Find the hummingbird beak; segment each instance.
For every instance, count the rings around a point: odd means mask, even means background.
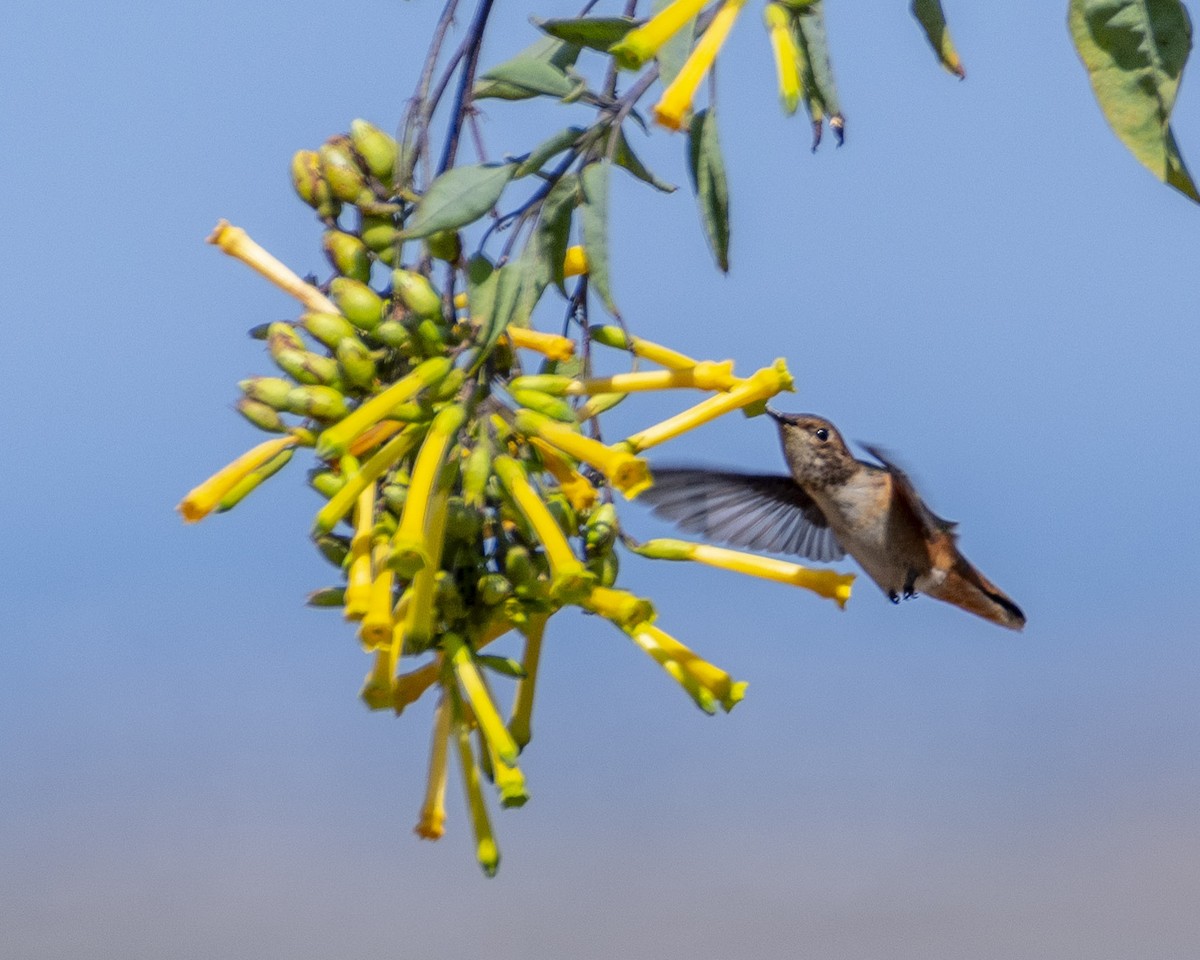
[[[782,424],[788,422],[786,416],[773,409],[767,404],[765,408],[767,414],[771,416],[773,419]]]

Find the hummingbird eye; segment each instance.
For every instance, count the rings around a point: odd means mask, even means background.
[[[822,427],[817,429],[813,432],[817,439],[823,442],[827,441],[829,437],[829,432],[826,428]]]

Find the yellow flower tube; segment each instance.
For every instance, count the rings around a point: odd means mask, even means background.
[[[602,378],[592,378],[574,381],[565,388],[566,395],[587,395],[611,393],[628,393],[657,390],[676,389],[728,390],[739,382],[733,375],[733,361],[716,362],[702,361],[686,369],[624,373]]]
[[[748,379],[741,381],[731,389],[708,399],[668,419],[626,438],[622,443],[632,452],[639,452],[673,438],[729,412],[769,399],[780,392],[793,389],[793,382],[783,360],[779,358],[773,367],[761,369]]]
[[[553,599],[560,603],[574,602],[588,592],[596,581],[596,576],[587,570],[582,562],[575,554],[562,530],[537,492],[529,482],[517,461],[507,456],[496,457],[493,463],[494,471],[522,514],[533,528],[544,549],[550,566],[551,580],[550,592]]]
[[[510,326],[506,330],[505,335],[514,347],[534,350],[555,361],[565,361],[574,356],[575,346],[574,341],[564,336],[546,333],[523,327]]]
[[[451,724],[451,707],[444,691],[435,710],[426,790],[417,823],[414,831],[421,839],[436,840],[443,835],[446,816],[444,803],[447,774],[448,749]]]
[[[372,578],[371,561],[371,544],[374,521],[374,511],[377,486],[372,482],[360,494],[355,508],[354,521],[355,531],[351,540],[347,576],[347,585],[344,592],[343,611],[346,620],[361,620],[368,608]]]
[[[713,693],[662,648],[647,630],[636,627],[624,630],[638,646],[660,665],[666,673],[680,685],[702,711],[710,715],[716,713],[715,700]]]
[[[391,645],[394,623],[393,616],[395,573],[388,565],[389,546],[387,540],[381,538],[372,546],[372,581],[369,589],[367,606],[358,633],[365,649],[373,649]],[[387,696],[390,702],[390,680]]]
[[[508,764],[516,764],[519,749],[502,720],[485,682],[474,661],[471,649],[458,634],[446,633],[442,643],[445,656],[449,659],[487,743],[499,759]]]
[[[401,519],[391,544],[390,566],[403,577],[412,578],[417,572],[430,564],[430,556],[433,550],[430,511],[430,500],[452,442],[466,419],[466,411],[462,406],[452,405],[444,408],[435,416],[415,460]]]
[[[407,592],[412,598],[404,622],[403,644],[422,650],[433,641],[433,619],[436,579],[443,551],[449,489],[449,484],[437,490],[431,499],[426,536],[428,564],[416,572]]]
[[[512,711],[508,728],[519,749],[523,749],[531,740],[531,720],[536,682],[545,628],[549,614],[532,615],[521,631],[526,639],[522,661],[524,675],[517,682]]]
[[[415,446],[425,428],[425,424],[411,424],[379,450],[355,472],[349,475],[343,485],[318,512],[314,521],[312,533],[316,536],[331,531],[351,508],[364,488],[378,479],[391,467],[409,453]]]
[[[708,0],[674,0],[644,24],[628,33],[623,39],[609,48],[609,52],[621,68],[629,70],[639,69],[643,64],[656,55],[660,48],[703,10]]]
[[[649,600],[638,597],[624,590],[596,586],[580,603],[585,609],[604,617],[623,629],[632,628],[640,624],[653,622],[656,615],[653,605]]]
[[[591,340],[611,348],[626,350],[638,357],[658,364],[669,369],[689,369],[699,362],[693,358],[656,343],[627,334],[617,326],[603,325],[590,328]]]
[[[405,376],[381,392],[368,399],[342,419],[322,432],[317,439],[317,455],[324,459],[331,459],[345,453],[351,442],[370,427],[387,416],[395,407],[411,399],[423,390],[445,378],[452,368],[452,361],[444,357],[436,357],[424,361]]]
[[[593,507],[598,495],[595,487],[556,450],[545,441],[537,437],[531,437],[530,442],[538,452],[546,469],[555,479],[574,510],[579,513],[586,513]]]
[[[782,4],[773,2],[767,4],[764,10],[764,22],[768,30],[775,61],[781,101],[784,111],[789,115],[794,114],[798,106],[802,88],[799,66],[800,54],[791,30],[790,15]]]
[[[576,244],[568,248],[564,258],[563,273],[566,278],[587,274],[589,270],[589,264],[584,247]]]
[[[238,485],[242,480],[286,450],[298,445],[299,439],[294,436],[284,436],[267,440],[249,450],[188,493],[176,508],[186,523],[198,522],[214,510],[224,497]]]
[[[569,456],[586,463],[603,473],[613,485],[624,494],[627,499],[632,499],[653,484],[647,462],[634,456],[627,450],[614,449],[574,431],[570,428],[542,415],[523,409],[517,413],[514,422],[517,431],[530,438],[538,437]]]
[[[453,724],[455,729],[468,808],[470,812],[476,841],[476,858],[487,876],[494,876],[499,864],[500,854],[492,832],[481,787],[479,770],[475,762],[470,742],[470,732],[462,702],[455,685],[447,684],[447,693],[453,705]]]
[[[418,699],[438,679],[442,666],[442,656],[439,652],[434,660],[410,672],[397,677],[394,686],[394,709],[398,716],[404,708]],[[487,626],[479,639],[475,641],[475,648],[480,649],[512,630],[514,625],[501,615],[497,615]],[[405,617],[397,616],[397,626],[393,635],[395,643],[402,644]],[[410,595],[411,589],[401,600],[403,604]]]
[[[225,253],[246,264],[268,280],[298,300],[313,312],[340,314],[339,308],[315,287],[307,283],[280,261],[251,239],[244,229],[231,225],[227,220],[220,220],[206,242],[216,246]]]
[[[748,685],[745,681],[734,681],[728,673],[700,657],[673,637],[653,625],[643,623],[628,631],[640,645],[652,646],[678,665],[717,700],[727,713],[743,699]]]
[[[717,54],[724,43],[746,0],[726,0],[699,41],[676,77],[653,108],[654,119],[661,125],[676,131],[683,129],[696,92],[703,78],[711,68]]]
[[[688,560],[731,571],[808,589],[823,597],[834,600],[843,610],[850,596],[855,575],[831,570],[816,570],[794,563],[711,545],[664,538],[645,542],[634,550],[641,555],[655,559]]]

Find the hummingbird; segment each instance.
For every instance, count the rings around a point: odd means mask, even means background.
[[[907,474],[877,447],[861,445],[879,464],[857,460],[832,422],[811,414],[783,414],[768,407],[767,412],[776,421],[790,476],[689,468],[658,467],[653,469],[654,485],[641,495],[657,515],[674,521],[683,529],[732,546],[796,555],[820,562],[841,560],[848,552],[894,604],[924,593],[1010,629],[1021,630],[1026,621],[1022,610],[958,550],[956,524],[934,514],[917,493]]]

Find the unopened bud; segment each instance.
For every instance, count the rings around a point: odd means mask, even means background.
[[[512,379],[508,385],[510,390],[534,390],[557,397],[563,397],[574,381],[571,377],[553,374],[537,374],[520,376]]]
[[[610,552],[618,531],[618,525],[615,507],[610,503],[605,503],[593,510],[587,521],[585,528],[585,541],[588,556],[592,557]]]
[[[307,150],[300,150],[294,154],[291,164],[291,175],[294,188],[299,196],[305,203],[314,208],[320,205],[322,198],[318,196],[318,186],[321,182],[319,158],[315,151]]]
[[[367,248],[377,253],[393,249],[399,232],[392,216],[377,216],[365,215],[361,217],[360,238]]]
[[[343,339],[356,336],[358,330],[341,314],[322,312],[308,312],[303,315],[299,324],[315,339],[330,349],[335,349]]]
[[[411,341],[410,333],[403,324],[395,320],[384,320],[370,333],[373,338],[386,346],[396,349],[403,349],[409,346]]]
[[[336,357],[345,379],[346,383],[364,390],[369,390],[374,384],[377,372],[376,364],[369,349],[356,338],[345,338],[336,347]]]
[[[325,420],[339,420],[349,412],[344,396],[332,387],[320,385],[307,385],[293,388],[287,396],[287,406],[290,411],[299,415]]]
[[[254,377],[240,381],[238,385],[248,399],[270,406],[277,411],[287,409],[286,399],[294,384],[287,380],[276,377]]]
[[[311,385],[335,383],[338,378],[338,368],[336,362],[330,358],[304,350],[285,348],[274,353],[273,358],[278,366],[299,383]]]
[[[262,323],[256,325],[248,330],[247,333],[250,338],[261,341],[266,341],[271,323]]]
[[[329,262],[339,274],[365,283],[370,280],[371,262],[367,247],[359,238],[341,231],[329,230],[323,235],[322,246]]]
[[[461,243],[457,232],[452,230],[438,231],[425,239],[426,247],[431,257],[451,263],[457,263],[462,253]]]
[[[241,414],[251,423],[258,428],[268,432],[281,433],[286,432],[287,426],[275,408],[263,402],[244,396],[235,404],[237,411]]]
[[[353,154],[348,137],[333,137],[323,145],[318,152],[320,172],[333,197],[343,202],[354,203],[365,193],[369,194],[365,178]]]
[[[355,149],[373,175],[388,187],[392,185],[399,147],[393,138],[367,121],[355,118],[350,125],[350,139]]]
[[[426,277],[414,271],[399,269],[393,271],[393,289],[402,302],[415,314],[421,318],[441,321],[442,317],[441,297]]]
[[[500,574],[492,573],[481,577],[477,584],[477,593],[480,600],[485,606],[495,606],[507,599],[512,593],[513,587],[510,581],[504,576]]]
[[[453,621],[461,619],[466,613],[466,608],[453,577],[445,571],[438,571],[435,577],[435,594],[442,618],[447,621]]]
[[[316,537],[314,541],[322,555],[329,563],[341,569],[348,554],[350,546],[349,538],[331,533],[327,533]]]
[[[306,346],[304,341],[290,324],[282,322],[276,322],[269,325],[267,332],[268,349],[273,355],[278,351],[284,349],[305,350]]]
[[[372,331],[379,325],[383,317],[384,307],[384,300],[363,282],[346,277],[339,277],[331,280],[329,293],[331,298],[345,317],[355,326],[363,330]]]
[[[587,561],[586,566],[589,571],[595,575],[600,586],[605,587],[611,587],[615,584],[619,569],[618,554],[611,550]]]
[[[309,475],[309,483],[315,490],[327,499],[331,498],[340,491],[345,484],[346,480],[345,476],[331,471],[317,471]]]
[[[306,605],[321,608],[339,608],[344,605],[344,587],[326,587],[311,592],[306,599]]]
[[[390,511],[397,515],[401,514],[408,495],[408,488],[399,484],[389,484],[383,488],[381,492],[387,507]]]
[[[575,412],[570,403],[562,397],[558,397],[536,390],[510,388],[509,392],[518,403],[522,406],[564,423],[577,423]]]

